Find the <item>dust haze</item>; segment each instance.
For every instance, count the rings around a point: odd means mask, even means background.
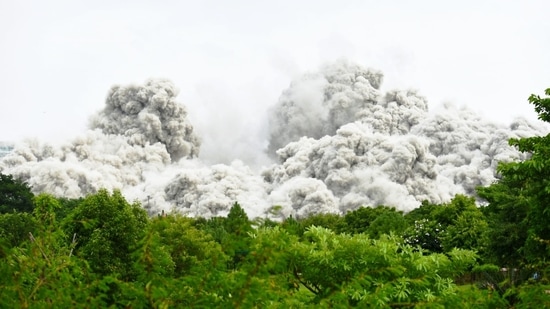
[[[91,116],[87,132],[75,132],[74,138],[60,145],[53,145],[36,140],[18,141],[13,150],[0,159],[0,171],[30,183],[35,193],[46,192],[62,197],[76,198],[97,192],[101,188],[120,189],[129,201],[138,200],[152,215],[161,211],[176,211],[192,216],[208,217],[226,215],[233,203],[238,201],[251,217],[290,216],[302,217],[317,213],[344,213],[362,206],[388,205],[404,211],[412,210],[425,200],[435,203],[447,202],[456,194],[474,194],[476,186],[491,184],[496,178],[497,162],[521,159],[525,157],[508,145],[508,139],[547,134],[547,127],[519,118],[508,125],[496,124],[482,118],[466,108],[444,103],[433,110],[428,110],[428,100],[419,91],[408,89],[383,89],[383,72],[343,60],[321,66],[317,72],[307,72],[293,81],[263,115],[244,112],[242,117],[261,117],[266,119],[263,125],[242,138],[244,144],[224,144],[222,140],[237,141],[230,133],[210,139],[220,144],[206,145],[210,153],[201,153],[202,140],[190,120],[185,103],[177,100],[179,89],[167,79],[151,79],[139,85],[113,86],[108,92],[103,108]],[[232,147],[247,149],[247,143],[254,144],[243,158],[223,160],[224,152]],[[278,215],[269,211],[273,206],[280,206]],[[262,158],[262,166],[258,167],[254,158]],[[223,119],[223,115],[213,115],[212,119]],[[212,156],[223,163],[213,164]]]

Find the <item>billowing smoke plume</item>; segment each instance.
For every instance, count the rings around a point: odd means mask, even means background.
[[[304,136],[314,138],[319,138],[326,135],[333,135],[340,126],[358,119],[366,106],[376,102],[379,96],[379,89],[382,79],[381,72],[364,68],[360,66],[351,64],[345,61],[341,61],[335,64],[324,66],[318,74],[307,74],[292,83],[288,89],[284,91],[277,105],[272,109],[269,121],[270,136],[268,152],[273,155],[276,150],[283,147],[290,142],[295,141]]]
[[[185,107],[177,103],[175,99],[179,91],[169,80],[149,80],[143,85],[133,85],[125,87],[115,86],[111,89],[107,97],[105,108],[91,120],[91,129],[100,129],[106,134],[122,135],[128,137],[129,143],[143,146],[147,143],[153,144],[159,142],[165,145],[173,161],[177,161],[182,158],[190,158],[195,157],[199,154],[200,143],[198,138],[193,131],[193,127],[186,118],[187,114]]]
[[[525,157],[507,144],[509,138],[547,134],[546,128],[518,119],[507,127],[488,122],[466,109],[447,104],[429,112],[426,98],[411,90],[381,91],[382,73],[343,61],[323,66],[318,73],[310,73],[292,82],[269,112],[269,134],[262,143],[268,144],[266,151],[277,161],[257,172],[239,160],[229,164],[207,165],[198,158],[199,141],[186,117],[185,107],[176,102],[177,91],[171,83],[163,80],[149,81],[143,86],[114,87],[109,93],[105,108],[91,119],[91,130],[59,148],[32,140],[17,144],[14,150],[0,160],[0,171],[28,182],[36,192],[47,192],[66,197],[77,197],[96,192],[100,188],[121,189],[128,199],[140,201],[151,213],[174,210],[191,215],[208,217],[227,214],[232,204],[238,201],[251,217],[267,216],[284,217],[291,215],[302,217],[315,213],[344,213],[360,206],[388,205],[407,211],[417,207],[424,199],[434,203],[448,202],[456,193],[474,194],[476,186],[487,185],[496,180],[495,170],[498,162],[521,159]]]

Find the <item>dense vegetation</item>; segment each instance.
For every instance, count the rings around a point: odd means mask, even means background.
[[[419,208],[405,214],[387,206],[363,207],[344,215],[320,214],[305,218],[287,218],[281,222],[263,219],[250,220],[237,202],[226,217],[190,218],[173,213],[149,217],[140,204],[127,202],[120,192],[103,190],[76,201],[44,194],[32,195],[30,187],[8,175],[0,175],[0,308],[101,308],[105,307],[154,308],[334,308],[361,307],[400,308],[550,308],[549,260],[550,246],[550,212],[547,207],[550,196],[550,135],[510,141],[521,151],[531,154],[526,161],[500,164],[501,179],[490,187],[478,188],[479,197],[488,203],[479,208],[474,197],[458,195],[447,204],[436,205],[425,202]],[[550,121],[550,99],[532,95],[530,100],[542,120]]]

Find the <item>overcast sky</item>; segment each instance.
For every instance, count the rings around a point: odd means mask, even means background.
[[[518,115],[536,120],[536,115],[526,99],[532,93],[541,93],[550,86],[550,1],[381,1],[300,1],[296,0],[248,1],[86,1],[0,0],[0,141],[17,141],[27,137],[36,137],[45,141],[62,141],[78,135],[86,129],[89,116],[103,107],[107,91],[114,84],[141,83],[152,76],[171,79],[180,89],[179,101],[188,107],[191,119],[202,136],[233,133],[238,136],[249,131],[261,136],[267,107],[274,104],[293,78],[307,71],[315,71],[323,62],[346,58],[364,66],[382,70],[385,75],[383,89],[414,88],[427,97],[432,109],[445,102],[468,106],[491,120],[506,123]]]

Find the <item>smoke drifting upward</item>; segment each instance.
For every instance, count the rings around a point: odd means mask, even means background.
[[[319,72],[306,74],[292,82],[269,112],[269,132],[260,143],[268,144],[266,151],[276,162],[258,172],[237,160],[230,164],[207,165],[198,157],[200,142],[186,116],[186,109],[176,101],[177,89],[167,80],[151,80],[142,85],[114,86],[108,94],[104,109],[92,117],[89,131],[58,148],[33,140],[17,144],[14,150],[0,160],[0,171],[28,182],[36,193],[43,192],[73,198],[96,192],[100,188],[121,189],[128,199],[140,201],[151,213],[174,210],[191,215],[208,217],[226,214],[234,201],[238,201],[252,217],[265,216],[272,206],[279,205],[281,217],[292,215],[301,217],[316,213],[344,213],[360,206],[388,205],[407,211],[419,206],[424,199],[434,203],[448,202],[456,193],[473,194],[476,186],[489,184],[496,179],[495,171],[498,161],[522,160],[523,156],[507,144],[509,138],[546,134],[546,128],[518,119],[508,126],[497,125],[484,120],[467,109],[445,104],[430,113],[426,99],[413,90],[381,91],[382,73],[343,61],[321,67]]]
[[[379,89],[382,79],[382,73],[343,61],[340,61],[331,65],[324,66],[319,73],[305,75],[292,83],[288,89],[284,91],[277,105],[272,109],[269,121],[270,136],[268,152],[273,155],[276,150],[283,147],[290,142],[295,141],[304,136],[315,138],[319,138],[325,135],[333,135],[340,126],[357,120],[366,106],[376,102],[379,96]]]
[[[198,156],[200,145],[199,138],[193,133],[193,127],[186,118],[187,114],[186,109],[181,105],[177,103],[175,99],[179,91],[169,80],[150,80],[141,86],[134,85],[125,87],[115,86],[111,89],[107,97],[105,108],[91,120],[91,129],[99,128],[106,134],[122,135],[128,137],[129,143],[143,146],[146,142],[152,144],[159,142],[165,145],[173,161],[177,161],[182,158],[190,158]]]

